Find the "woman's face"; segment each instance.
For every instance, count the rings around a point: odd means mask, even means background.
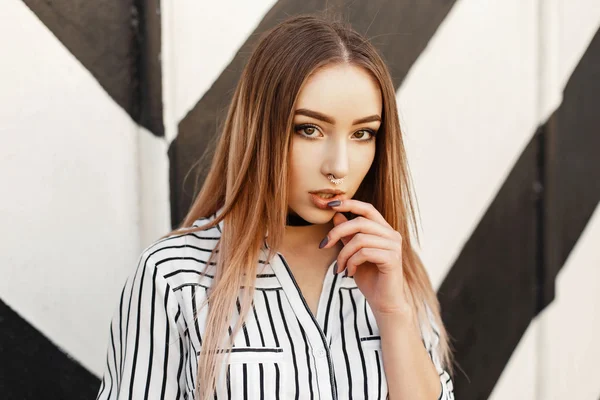
[[[375,135],[381,125],[382,103],[381,92],[375,80],[362,68],[346,64],[337,64],[322,68],[309,77],[299,94],[297,107],[294,111],[294,119],[290,158],[291,178],[288,196],[288,211],[296,214],[312,224],[324,224],[331,220],[336,210],[319,208],[312,198],[311,193],[323,189],[337,189],[345,192],[342,198],[352,198],[372,164],[375,154]],[[327,174],[333,174],[336,179],[344,178],[343,182],[336,185],[327,178]]]

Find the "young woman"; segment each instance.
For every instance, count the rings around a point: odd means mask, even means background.
[[[124,287],[110,329],[107,366],[97,399],[401,399],[453,399],[451,355],[436,296],[426,272],[413,248],[410,234],[416,225],[407,162],[398,118],[394,86],[384,62],[370,43],[344,24],[314,16],[291,17],[263,35],[247,63],[235,91],[208,175],[182,226],[146,248]]]

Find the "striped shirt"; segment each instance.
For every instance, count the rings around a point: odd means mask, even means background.
[[[330,265],[324,281],[316,315],[311,312],[283,256],[278,253],[270,262],[266,261],[268,247],[265,241],[257,267],[256,284],[252,306],[245,324],[235,337],[229,362],[221,368],[215,399],[386,399],[388,395],[387,380],[384,372],[379,331],[372,311],[353,279],[344,273],[334,274],[335,262]],[[197,363],[206,327],[207,307],[203,307],[195,318],[214,276],[213,263],[205,270],[207,260],[223,231],[222,220],[217,226],[203,231],[170,236],[148,246],[140,256],[137,267],[125,282],[109,329],[106,364],[97,399],[193,399],[196,385]],[[441,399],[454,399],[452,380],[440,363],[437,350],[438,334],[431,338],[424,333],[421,338],[440,375]],[[210,217],[197,220],[193,225],[200,226],[221,213],[220,209]],[[229,333],[239,317],[239,296],[236,303],[238,311],[232,318]],[[436,334],[435,323],[429,313],[429,318]]]

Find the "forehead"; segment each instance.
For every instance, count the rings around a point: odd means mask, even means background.
[[[382,98],[378,83],[365,69],[354,65],[342,64],[337,64],[322,68],[309,77],[299,94],[296,108],[305,108],[320,112],[337,118],[350,119],[375,114],[381,115],[382,105]]]

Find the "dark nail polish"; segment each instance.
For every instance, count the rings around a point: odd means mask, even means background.
[[[329,239],[328,239],[327,235],[320,243],[319,245],[319,249],[321,249],[327,244]]]
[[[332,201],[328,203],[327,202],[327,206],[331,207],[335,206],[339,206],[341,203],[341,201],[339,200],[334,200],[336,201]]]

